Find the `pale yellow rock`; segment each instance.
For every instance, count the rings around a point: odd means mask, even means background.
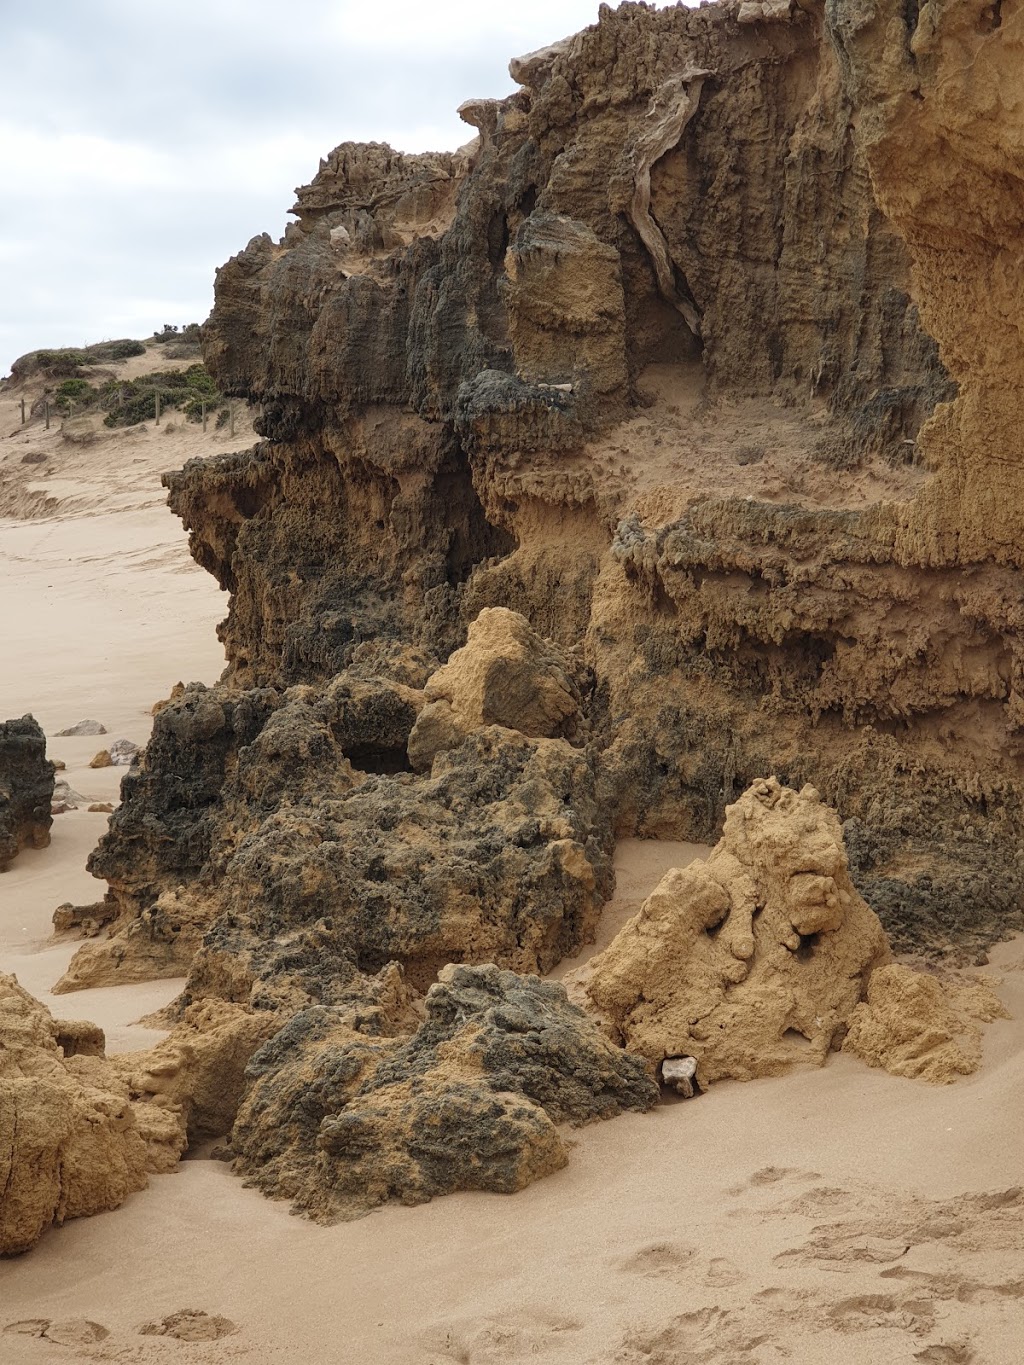
[[[576,992],[625,1046],[658,1064],[668,1057],[696,1057],[699,1085],[728,1077],[744,1079],[780,1073],[796,1062],[822,1063],[840,1039],[873,970],[888,960],[889,948],[879,919],[852,886],[838,818],[809,786],[797,793],[771,778],[755,782],[727,812],[723,837],[708,859],[670,872],[610,945],[576,976]]]
[[[470,625],[466,644],[429,678],[424,689],[429,703],[420,714],[409,741],[409,755],[416,768],[427,769],[436,753],[455,744],[471,732],[487,725],[499,725],[535,738],[552,738],[570,734],[580,704],[563,659],[554,647],[535,632],[523,615],[505,608],[485,608]]]
[[[254,1012],[226,1001],[206,1000],[189,1006],[181,1021],[167,1038],[146,1052],[125,1054],[112,1060],[138,1098],[159,1108],[180,1112],[191,1141],[223,1135],[230,1130],[241,1099],[245,1067],[256,1048],[280,1026],[281,1020],[272,1012]]]
[[[0,1191],[0,1254],[18,1253],[31,1247],[51,1224],[117,1207],[131,1193],[146,1186],[149,1154],[125,1085],[102,1056],[64,1056],[57,1044],[58,1027],[44,1007],[25,992],[13,976],[0,976]],[[86,1032],[84,1025],[71,1026],[78,1036]]]
[[[866,1000],[856,1007],[842,1049],[897,1076],[923,1079],[935,1083],[949,1083],[976,1070],[981,1058],[981,1024],[1008,1014],[989,983],[977,979],[942,980],[893,962],[874,973],[869,981]]]

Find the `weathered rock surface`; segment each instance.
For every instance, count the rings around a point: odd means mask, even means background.
[[[610,886],[610,824],[598,801],[594,756],[562,739],[533,739],[505,727],[484,724],[436,758],[429,776],[358,771],[345,750],[362,762],[403,750],[424,695],[385,680],[370,684],[341,675],[323,692],[300,688],[238,703],[222,692],[195,688],[159,713],[142,765],[124,780],[121,803],[92,862],[94,869],[110,868],[111,895],[120,910],[109,937],[83,944],[56,990],[189,973],[186,999],[217,996],[236,1001],[330,1002],[335,987],[346,988],[354,971],[374,971],[393,959],[424,990],[448,961],[494,961],[517,970],[544,971],[590,940]],[[514,678],[522,660],[494,655],[489,666]],[[137,849],[123,886],[114,875],[129,849]],[[201,750],[203,768],[187,780],[187,761]],[[167,783],[164,753],[183,777]],[[153,837],[162,828],[176,830],[174,846]],[[558,699],[569,696],[555,671],[551,687]],[[377,741],[374,753],[362,742],[368,733]]]
[[[0,723],[0,871],[6,870],[22,847],[43,848],[49,844],[55,767],[46,757],[46,739],[40,726],[30,715]]]
[[[256,1048],[276,1030],[278,1022],[272,1014],[252,1012],[222,1001],[205,1001],[189,1007],[167,1039],[144,1052],[123,1054],[110,1061],[127,1082],[133,1098],[176,1112],[190,1142],[226,1135],[231,1129],[242,1095],[245,1069]]]
[[[100,736],[107,733],[107,729],[102,723],[92,719],[84,719],[56,733],[60,737]]]
[[[646,1110],[658,1101],[658,1089],[643,1063],[609,1043],[557,985],[488,967],[449,966],[426,995],[424,1022],[411,1037],[393,1037],[396,1007],[405,1004],[392,981],[390,1002],[372,1009],[314,1008],[300,1013],[256,1054],[249,1067],[250,1087],[232,1136],[237,1168],[263,1189],[319,1217],[357,1216],[391,1197],[411,1204],[461,1188],[510,1193],[564,1165],[568,1156],[555,1124],[611,1117],[625,1109]]]
[[[280,243],[259,237],[221,270],[205,350],[222,388],[257,403],[265,441],[249,452],[191,464],[167,482],[197,558],[230,592],[225,686],[199,707],[217,733],[173,742],[162,730],[94,868],[141,909],[199,872],[221,818],[223,777],[290,685],[324,690],[338,674],[387,677],[388,660],[418,652],[425,673],[395,681],[420,690],[486,608],[511,609],[574,656],[572,683],[588,677],[574,721],[596,746],[602,800],[619,833],[715,838],[727,804],[763,771],[818,788],[848,822],[853,880],[879,911],[897,947],[968,954],[1024,919],[1019,685],[1022,589],[1013,444],[1013,281],[1021,218],[1015,24],[990,25],[976,1],[905,13],[891,0],[848,7],[749,6],[740,25],[732,7],[604,9],[593,28],[513,64],[521,89],[507,101],[469,101],[462,114],[480,135],[462,154],[408,157],[376,144],[336,148],[298,198],[297,220]],[[444,703],[419,697],[414,726],[363,711],[371,771],[396,770],[411,732],[416,767],[458,734]],[[960,196],[945,195],[941,155],[922,155],[956,137]],[[142,792],[163,784],[140,828]],[[979,215],[970,232],[953,203],[961,200]]]
[[[63,1033],[69,1044],[66,1054],[58,1044],[62,1027],[9,976],[0,976],[0,1190],[0,1255],[21,1252],[31,1247],[51,1224],[117,1207],[132,1192],[146,1187],[148,1170],[159,1168],[147,1138],[154,1136],[157,1114],[139,1113],[130,1101],[129,1089],[97,1051],[97,1040],[80,1025],[68,1025]]]
[[[982,980],[945,981],[916,971],[894,962],[877,970],[869,981],[866,1000],[854,1009],[843,1048],[870,1064],[902,1077],[925,1079],[937,1083],[948,1083],[975,1070],[981,1058],[982,1025],[1007,1014],[991,986]]]
[[[609,885],[614,834],[715,840],[728,807],[725,842],[704,867],[673,875],[594,969],[591,1000],[626,1044],[651,1061],[696,1056],[699,1082],[822,1060],[853,1018],[867,1056],[895,986],[859,1002],[887,947],[872,904],[897,948],[965,957],[1024,922],[1024,555],[1019,363],[1024,208],[1018,15],[972,1],[765,4],[603,8],[591,29],[512,63],[516,94],[461,107],[478,138],[459,154],[405,156],[379,144],[342,144],[321,165],[281,242],[260,236],[220,270],[203,352],[221,390],[255,404],[261,441],[250,451],[190,463],[166,482],[196,558],[229,593],[225,675],[215,687],[175,688],[89,866],[110,885],[103,914],[63,915],[111,932],[82,946],[60,988],[187,973],[181,1030],[218,1030],[221,1005],[275,1021],[251,1066],[234,1139],[250,1178],[320,1214],[460,1187],[512,1188],[563,1159],[553,1114],[521,1081],[499,1092],[469,1067],[469,1021],[437,1049],[411,1042],[416,999],[452,960],[542,972],[590,939]],[[247,1021],[226,1051],[232,1077],[258,1029]],[[778,783],[735,798],[767,771]]]
[[[408,740],[409,759],[416,770],[428,769],[439,750],[454,747],[471,732],[489,725],[502,725],[531,737],[548,738],[574,735],[581,701],[563,657],[532,630],[524,616],[504,608],[487,608],[470,624],[466,644],[425,682],[426,706],[420,711]]]
[[[192,1005],[166,1039],[149,1050],[106,1057],[103,1031],[88,1021],[55,1019],[10,976],[0,975],[0,1190],[0,1256],[30,1249],[49,1226],[117,1207],[128,1195],[146,1187],[149,1174],[172,1172],[189,1143],[228,1134],[242,1095],[246,1065],[256,1049],[280,1027],[280,1020],[271,1012],[256,1013],[220,1000]]]
[[[796,1062],[823,1064],[831,1050],[839,1046],[873,972],[889,959],[888,944],[877,916],[857,893],[849,876],[839,820],[811,787],[796,793],[770,778],[756,783],[727,811],[723,837],[707,860],[670,872],[608,947],[577,974],[583,995],[619,1042],[658,1065],[672,1057],[695,1057],[700,1087],[723,1078],[747,1079],[778,1074]]]

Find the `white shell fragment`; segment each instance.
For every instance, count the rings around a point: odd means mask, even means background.
[[[663,1082],[685,1097],[692,1098],[697,1089],[695,1080],[697,1065],[696,1059],[690,1056],[666,1058],[662,1063],[661,1070]]]

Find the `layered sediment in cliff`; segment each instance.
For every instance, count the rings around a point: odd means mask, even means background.
[[[729,800],[761,772],[816,785],[847,821],[854,877],[901,946],[982,945],[1019,919],[1023,868],[1012,850],[1018,830],[1021,587],[1012,406],[1013,300],[994,289],[976,307],[948,283],[973,251],[1007,280],[1019,215],[1019,110],[1010,76],[1020,45],[1016,18],[986,26],[982,6],[928,8],[916,28],[884,2],[822,15],[813,4],[772,20],[726,4],[693,11],[624,5],[572,39],[513,63],[517,95],[463,106],[479,136],[456,155],[404,156],[379,145],[342,144],[301,191],[285,239],[258,238],[221,270],[204,347],[220,385],[256,403],[265,440],[250,452],[192,464],[169,478],[171,500],[189,528],[194,555],[231,591],[224,684],[171,710],[95,864],[133,916],[202,873],[217,825],[256,823],[257,802],[229,796],[236,758],[295,686],[337,690],[344,676],[390,700],[364,704],[355,770],[402,767],[413,703],[394,688],[420,689],[484,607],[511,607],[572,654],[588,688],[582,710],[602,816],[619,832],[713,838]],[[966,194],[943,200],[938,139],[954,136]],[[970,174],[1005,179],[1005,185],[967,194]],[[999,346],[1002,370],[978,358]],[[968,76],[980,61],[995,85]]]
[[[109,882],[110,938],[84,945],[63,986],[188,973],[182,1008],[224,999],[247,1011],[349,1010],[395,962],[417,1000],[450,960],[542,972],[589,940],[611,885],[609,854],[616,833],[716,840],[728,804],[766,772],[797,789],[810,782],[840,814],[852,881],[845,894],[876,910],[895,947],[970,958],[1022,920],[1020,423],[1015,416],[1022,196],[1019,10],[967,2],[907,9],[887,0],[821,8],[605,6],[592,29],[511,64],[518,93],[462,108],[478,137],[455,155],[405,156],[379,145],[342,144],[302,190],[284,239],[258,238],[220,270],[203,353],[221,388],[256,404],[262,441],[249,452],[191,463],[166,481],[197,558],[230,591],[224,679],[171,700],[90,866]],[[552,1169],[543,1121],[517,1113],[511,1129],[540,1144],[515,1171]],[[393,1190],[422,1190],[403,1147]],[[298,1031],[291,1066],[305,1077],[310,1033]],[[299,1198],[309,1154],[276,1191]]]

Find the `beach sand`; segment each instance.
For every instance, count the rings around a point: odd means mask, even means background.
[[[949,1088],[896,1079],[845,1056],[781,1079],[719,1084],[705,1095],[574,1131],[570,1166],[514,1196],[460,1193],[417,1208],[390,1206],[356,1223],[319,1228],[247,1188],[204,1148],[113,1212],[51,1230],[27,1256],[0,1262],[0,1363],[12,1365],[102,1360],[213,1365],[221,1361],[418,1365],[536,1362],[638,1365],[900,1365],[1012,1365],[1024,1359],[1024,1167],[1020,1098],[1024,1090],[1024,939],[994,949],[989,968],[1012,1017],[988,1027],[981,1070]],[[0,718],[33,711],[50,734],[87,716],[104,722],[108,737],[49,740],[73,787],[95,800],[115,800],[123,769],[89,769],[91,755],[114,738],[147,739],[152,703],[178,679],[213,681],[223,662],[213,629],[227,601],[188,558],[184,534],[164,506],[158,472],[192,453],[228,448],[215,436],[150,434],[137,439],[129,489],[117,442],[69,455],[88,467],[57,468],[50,483],[75,480],[75,491],[0,522],[5,611]],[[103,889],[83,868],[107,817],[78,810],[55,818],[50,848],[23,852],[0,881],[0,964],[62,1016],[93,1018],[107,1029],[111,1051],[145,1046],[158,1035],[131,1023],[174,996],[181,983],[166,981],[52,998],[47,994],[74,948],[47,940],[56,904],[97,900]],[[666,868],[701,853],[698,847],[627,841],[618,847],[618,899],[605,911],[602,942],[632,913]],[[223,1315],[237,1330],[208,1342],[139,1334],[140,1325],[183,1309]],[[16,427],[12,405],[0,398],[0,434]],[[55,1323],[47,1339],[21,1329],[26,1319]]]

